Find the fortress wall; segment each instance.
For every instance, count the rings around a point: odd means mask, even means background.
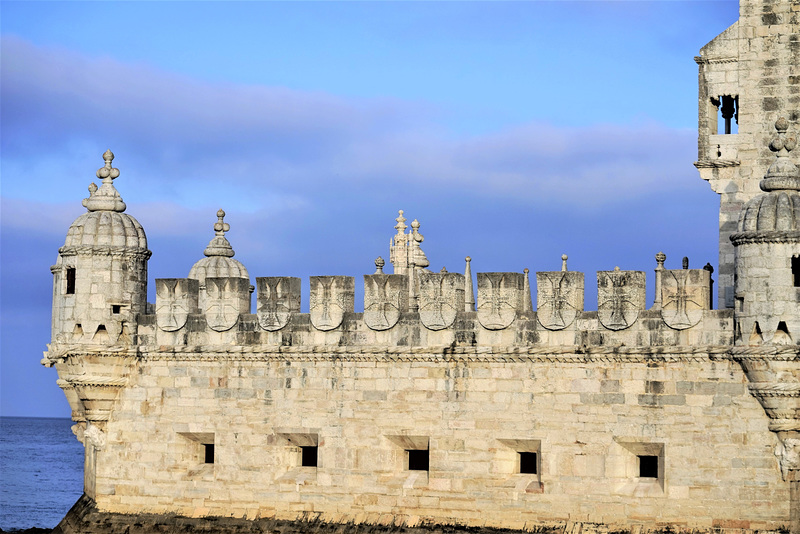
[[[747,392],[747,380],[739,364],[726,358],[697,354],[608,354],[596,357],[574,354],[526,355],[503,349],[462,350],[460,355],[412,348],[404,354],[365,354],[360,348],[343,346],[333,354],[306,352],[295,346],[291,355],[274,352],[235,353],[144,351],[127,388],[122,390],[107,426],[107,445],[97,453],[97,506],[107,512],[295,518],[308,511],[334,521],[422,520],[518,528],[555,521],[586,521],[620,525],[669,524],[691,528],[779,528],[789,517],[789,485],[783,481],[773,451],[778,441],[760,404]],[[409,471],[405,450],[428,443],[430,471]],[[317,438],[319,467],[301,467],[300,449],[292,444]],[[658,478],[639,478],[637,455],[658,455],[662,466]],[[519,474],[518,451],[538,452],[538,474]],[[213,434],[215,463],[203,464],[201,441]]]

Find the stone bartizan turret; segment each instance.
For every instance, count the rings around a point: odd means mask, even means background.
[[[58,384],[64,391],[72,411],[73,431],[85,447],[84,492],[94,499],[96,452],[106,447],[105,428],[119,391],[124,387],[135,359],[134,343],[139,315],[146,312],[147,262],[150,256],[144,230],[136,219],[125,213],[126,206],[112,182],[119,176],[119,170],[112,167],[113,154],[110,150],[102,154],[106,164],[95,173],[103,181],[99,188],[93,183],[89,186],[90,196],[82,202],[88,211],[76,219],[69,228],[64,246],[60,248],[57,263],[50,268],[54,276],[52,330],[51,342],[42,362],[46,366],[55,365],[59,375]]]

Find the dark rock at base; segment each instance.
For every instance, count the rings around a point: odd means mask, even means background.
[[[100,512],[91,498],[83,495],[52,532],[52,534],[234,534],[464,534],[519,534],[518,530],[444,525],[428,525],[412,527],[398,525],[342,524],[325,522],[320,520],[296,521],[269,519],[248,520],[239,518],[216,517],[192,518],[168,514],[138,514],[134,515]],[[550,530],[540,529],[536,534],[563,534],[563,528]]]

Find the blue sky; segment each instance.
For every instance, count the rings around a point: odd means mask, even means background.
[[[386,255],[398,208],[419,219],[432,269],[463,270],[465,255],[473,257],[473,271],[555,270],[567,252],[571,269],[586,272],[586,309],[596,308],[595,271],[619,267],[647,271],[651,285],[654,253],[664,250],[673,269],[688,255],[694,268],[717,261],[717,198],[696,172],[697,68],[691,57],[737,19],[738,5],[731,1],[598,2],[4,2],[0,3],[2,39],[0,71],[0,248],[0,413],[7,415],[69,416],[54,371],[38,364],[49,337],[52,266],[71,222],[85,210],[80,205],[108,147],[122,175],[114,182],[134,216],[145,226],[153,256],[149,265],[151,301],[154,278],[185,277],[211,237],[217,208],[225,208],[237,256],[255,276],[344,274],[357,277],[374,271],[373,258]]]

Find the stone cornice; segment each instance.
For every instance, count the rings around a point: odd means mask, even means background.
[[[694,166],[699,169],[704,168],[720,168],[735,167],[740,165],[742,163],[738,160],[710,159],[705,159],[694,162]]]
[[[790,231],[776,231],[756,231],[735,233],[730,236],[731,242],[736,246],[744,244],[769,243],[800,243],[800,231],[796,230]]]
[[[84,245],[80,246],[62,246],[59,250],[60,256],[91,255],[99,255],[137,257],[145,260],[151,258],[152,252],[145,248],[134,248],[125,246],[113,245],[104,246],[90,245]]]
[[[729,56],[725,57],[711,57],[695,56],[694,60],[698,65],[709,64],[717,64],[734,63],[738,62],[738,57]]]

